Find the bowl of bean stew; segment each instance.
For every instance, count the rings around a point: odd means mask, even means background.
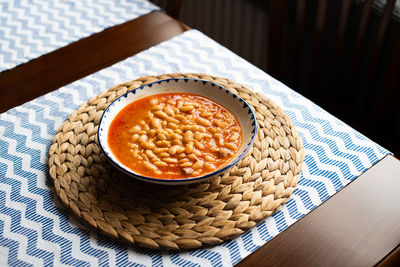
[[[123,95],[112,102],[106,109],[101,118],[98,130],[98,140],[100,147],[108,160],[118,169],[133,177],[147,182],[174,185],[198,182],[215,177],[233,166],[243,157],[253,144],[257,131],[257,125],[255,115],[251,107],[241,98],[224,87],[208,81],[188,78],[177,78],[162,80],[141,86]]]

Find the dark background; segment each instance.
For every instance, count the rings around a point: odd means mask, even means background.
[[[399,158],[400,152],[400,108],[398,103],[400,87],[399,63],[400,55],[399,7],[395,6],[386,11],[387,24],[384,28],[381,23],[385,18],[385,1],[379,0],[373,1],[365,29],[365,34],[360,36],[360,26],[366,1],[357,1],[335,0],[327,1],[326,13],[321,31],[317,32],[318,14],[321,10],[321,0],[301,1],[305,3],[304,29],[299,36],[297,14],[299,1],[289,0],[281,0],[278,4],[285,3],[283,8],[280,12],[277,7],[270,7],[272,1],[250,0],[183,0],[177,18],[192,28],[199,30],[311,100],[360,132],[391,151]],[[349,9],[345,20],[343,20],[343,6],[348,3]],[[343,35],[339,36],[340,23],[345,21]],[[275,20],[271,21],[273,15]]]

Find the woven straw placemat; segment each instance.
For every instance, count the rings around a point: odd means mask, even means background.
[[[64,204],[77,216],[94,228],[109,236],[140,246],[156,249],[177,250],[198,248],[204,246],[215,245],[238,236],[278,210],[289,198],[299,180],[304,156],[301,140],[290,120],[278,106],[261,94],[253,92],[244,86],[233,81],[204,74],[168,74],[170,75],[148,76],[114,86],[81,106],[68,117],[58,131],[49,150],[49,172],[54,184],[56,193]],[[163,79],[184,77],[208,80],[221,85],[239,95],[254,108],[259,126],[259,130],[252,148],[240,162],[222,175],[204,182],[182,186],[164,186],[141,182],[127,176],[111,166],[102,153],[97,142],[97,129],[103,111],[113,100],[129,91],[142,85]]]

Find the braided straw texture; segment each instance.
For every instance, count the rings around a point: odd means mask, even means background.
[[[238,236],[278,210],[289,198],[299,180],[304,156],[301,140],[290,120],[278,106],[261,94],[255,93],[244,86],[227,79],[215,77],[204,74],[168,74],[170,75],[148,76],[114,86],[81,106],[68,117],[58,131],[49,150],[49,172],[54,184],[55,190],[60,199],[73,213],[91,226],[107,235],[135,245],[154,249],[171,250],[193,249],[205,246],[215,245]],[[113,100],[129,91],[142,85],[163,79],[184,77],[208,80],[221,85],[239,95],[253,107],[260,127],[254,145],[242,160],[235,166],[221,175],[204,182],[182,186],[166,186],[144,183],[131,178],[111,166],[102,153],[97,142],[97,129],[103,111]]]

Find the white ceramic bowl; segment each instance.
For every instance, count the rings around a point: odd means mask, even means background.
[[[183,78],[170,79],[162,80],[139,87],[129,92],[118,98],[109,105],[104,112],[100,121],[98,132],[98,141],[103,152],[111,163],[116,167],[127,174],[135,178],[148,182],[171,185],[186,184],[203,181],[221,173],[236,164],[245,154],[250,148],[255,138],[257,131],[257,125],[255,115],[250,106],[240,97],[223,87],[211,82],[197,79]],[[121,110],[129,104],[142,97],[153,95],[162,94],[164,93],[190,93],[200,95],[208,98],[220,104],[232,112],[237,118],[242,129],[243,137],[243,141],[241,146],[233,159],[228,164],[214,172],[202,176],[180,179],[161,179],[144,176],[135,172],[120,162],[111,151],[108,145],[107,137],[109,128],[112,121]]]

